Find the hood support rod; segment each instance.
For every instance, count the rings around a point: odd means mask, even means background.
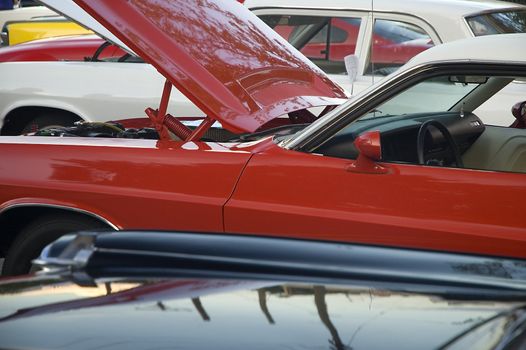
[[[147,108],[145,112],[152,122],[159,135],[161,140],[171,140],[170,131],[183,141],[198,141],[213,124],[215,120],[206,115],[201,124],[193,131],[176,118],[169,114],[166,114],[172,88],[171,82],[166,78],[159,107],[156,111],[151,108]]]

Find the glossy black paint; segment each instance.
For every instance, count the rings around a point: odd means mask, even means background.
[[[157,276],[161,277],[191,275],[215,276],[223,278],[248,278],[278,280],[282,279],[326,283],[340,283],[350,279],[379,287],[387,283],[390,289],[437,293],[438,285],[442,293],[460,296],[464,294],[471,299],[475,294],[480,298],[515,298],[524,300],[526,292],[526,261],[514,259],[476,256],[348,244],[236,235],[157,232],[121,232],[115,233],[102,233],[96,237],[93,251],[83,271],[94,278],[120,276]],[[70,235],[49,248],[48,258],[59,257],[64,247],[74,239]]]
[[[12,349],[99,349],[295,349],[433,349],[443,347],[457,349],[493,349],[487,338],[508,342],[511,334],[524,323],[524,303],[491,301],[476,301],[449,299],[437,296],[395,292],[358,285],[331,285],[261,281],[202,279],[170,280],[144,279],[99,279],[94,285],[85,287],[75,285],[63,278],[26,279],[0,285],[3,303],[0,307],[0,347]]]
[[[526,269],[524,261],[355,245],[283,239],[210,234],[153,232],[118,232],[64,237],[47,248],[42,257],[43,262],[56,269],[33,276],[0,280],[0,348],[19,349],[211,349],[326,349],[333,350],[390,348],[395,349],[511,349],[525,345],[526,311]]]

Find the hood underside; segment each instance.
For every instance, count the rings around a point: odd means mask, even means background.
[[[105,28],[101,35],[137,54],[154,66],[177,88],[211,118],[218,120],[227,128],[235,132],[252,132],[276,117],[305,108],[340,104],[346,96],[342,89],[330,80],[324,73],[238,2],[233,0],[130,0],[73,0],[92,17],[94,23],[99,23]],[[93,27],[81,15],[71,1],[45,0],[46,4],[100,33],[101,29],[97,26]]]

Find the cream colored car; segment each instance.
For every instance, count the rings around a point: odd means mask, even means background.
[[[264,21],[321,68],[335,81],[351,94],[362,91],[396,70],[417,54],[433,46],[443,43],[476,36],[495,34],[526,32],[526,6],[504,1],[438,0],[405,0],[401,1],[385,0],[328,0],[321,3],[315,0],[246,0],[245,4]],[[526,85],[522,83],[510,84],[492,99],[480,107],[477,113],[488,124],[510,125],[514,120],[512,114],[502,116],[502,105],[509,109],[515,103],[526,96]],[[470,52],[463,52],[467,57]]]

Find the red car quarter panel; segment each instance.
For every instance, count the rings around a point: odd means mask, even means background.
[[[100,146],[100,140],[96,140],[99,146],[90,146],[90,140],[86,139],[85,145],[79,146],[63,147],[68,138],[51,138],[27,137],[24,142],[33,144],[0,144],[4,160],[0,167],[0,200],[4,210],[12,205],[33,203],[59,205],[84,210],[101,216],[119,228],[130,228],[183,229],[197,231],[223,231],[222,207],[231,194],[243,167],[249,158],[250,152],[232,151],[217,144],[198,143],[160,142],[152,140],[142,140],[138,148],[137,140],[132,140],[133,146],[127,147],[125,140],[120,139],[118,143],[109,140],[104,148]],[[12,137],[6,137],[4,141],[9,142]],[[62,146],[53,145],[59,142]]]

